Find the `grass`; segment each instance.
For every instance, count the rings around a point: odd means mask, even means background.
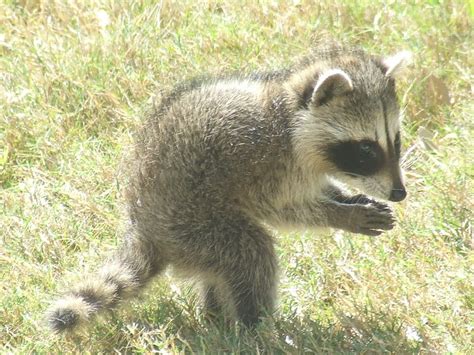
[[[0,353],[112,353],[121,352],[204,353],[229,352],[308,353],[442,353],[463,354],[474,353],[474,254],[473,219],[474,200],[473,87],[473,6],[464,1],[432,0],[423,2],[349,1],[336,0],[271,2],[237,1],[114,1],[4,0],[0,2],[0,316]],[[141,297],[74,337],[53,337],[44,326],[43,312],[57,291],[86,270],[93,270],[116,245],[121,228],[120,161],[153,94],[183,79],[202,73],[280,67],[303,54],[314,39],[328,35],[385,55],[405,48],[414,52],[414,64],[398,85],[405,108],[404,149],[410,151],[405,162],[410,198],[396,208],[399,223],[396,229],[377,238],[338,232],[278,235],[281,275],[279,309],[274,321],[262,325],[255,336],[205,323],[200,315],[188,287],[176,287],[176,280],[165,277],[154,282]]]

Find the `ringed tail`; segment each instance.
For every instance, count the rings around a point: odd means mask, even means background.
[[[120,301],[136,294],[147,282],[153,276],[161,269],[156,266],[156,256],[152,248],[141,245],[137,248],[127,244],[114,258],[100,269],[98,273],[83,281],[69,290],[60,298],[51,305],[46,315],[50,328],[57,333],[73,330],[86,323],[95,315],[104,310],[109,310],[115,307]]]

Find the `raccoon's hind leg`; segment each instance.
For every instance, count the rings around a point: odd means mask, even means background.
[[[229,286],[230,292],[238,318],[242,323],[248,327],[253,327],[259,322],[261,317],[267,315],[271,314],[274,308],[275,297],[275,266],[264,265],[265,261],[261,261],[249,266],[245,270],[235,271],[227,270],[227,282]]]
[[[221,247],[213,249],[220,251],[219,255],[214,255],[213,259],[217,261],[217,272],[222,282],[220,286],[226,290],[225,294],[240,321],[247,326],[252,327],[258,322],[260,317],[272,312],[274,307],[276,288],[277,263],[272,238],[264,229],[244,217],[240,216],[223,222],[219,228],[214,227],[214,231],[219,233],[217,243],[221,243]]]
[[[113,308],[118,302],[137,293],[150,279],[164,269],[166,265],[159,252],[150,242],[140,238],[132,231],[127,234],[124,245],[119,249],[114,257],[101,268],[97,274],[86,279],[68,291],[51,306],[47,314],[47,318],[51,328],[57,332],[73,329],[89,320],[94,315],[100,311]]]
[[[218,289],[216,285],[202,280],[200,287],[200,293],[205,315],[211,318],[215,317],[222,312],[222,301],[219,295]]]

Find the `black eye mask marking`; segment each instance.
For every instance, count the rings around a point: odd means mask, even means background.
[[[381,170],[385,163],[385,155],[382,149],[378,143],[370,140],[363,140],[359,141],[353,140],[335,143],[329,146],[326,152],[327,158],[339,169],[349,175],[353,174],[358,175],[369,176],[374,174]]]

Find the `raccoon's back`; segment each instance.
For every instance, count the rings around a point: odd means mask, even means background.
[[[257,185],[262,184],[281,161],[283,153],[288,145],[284,124],[279,124],[277,118],[271,117],[262,102],[262,89],[257,82],[216,82],[177,95],[172,103],[168,100],[151,115],[137,138],[136,154],[134,158],[136,167],[132,173],[132,190],[133,200],[152,205],[155,210],[165,208],[168,213],[171,207],[180,210],[191,204],[207,209],[213,206],[220,208],[230,200],[237,200],[249,195],[249,191],[259,190]]]

